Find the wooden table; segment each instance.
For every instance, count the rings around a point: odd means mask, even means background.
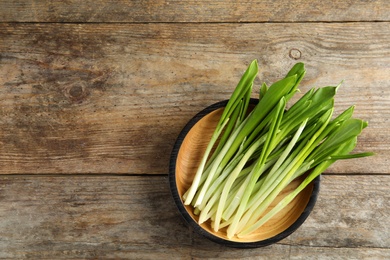
[[[55,1],[8,0],[0,2],[0,259],[75,259],[79,258],[150,259],[385,259],[390,259],[390,173],[389,169],[390,145],[390,2],[386,0],[363,1],[343,0],[302,1],[193,1]],[[272,246],[257,249],[239,250],[212,243],[188,229],[180,217],[171,197],[167,178],[170,153],[176,138],[185,123],[204,107],[228,98],[249,62],[257,58],[261,67],[257,83],[271,83],[280,78],[295,62],[305,62],[308,73],[300,87],[303,93],[313,86],[335,85],[345,80],[336,97],[337,113],[355,104],[355,116],[368,121],[370,125],[359,138],[356,152],[373,151],[376,157],[338,162],[323,174],[318,202],[308,220],[291,236]]]

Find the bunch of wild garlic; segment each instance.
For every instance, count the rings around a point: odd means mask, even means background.
[[[315,178],[337,160],[369,156],[373,153],[350,154],[356,145],[358,136],[368,123],[352,117],[354,107],[349,108],[332,120],[334,105],[334,97],[339,86],[335,86],[311,89],[287,110],[285,105],[297,91],[297,87],[306,72],[303,63],[297,63],[284,78],[268,87],[265,83],[261,86],[259,102],[250,112],[248,108],[254,80],[258,72],[258,65],[256,60],[250,64],[233,93],[226,106],[200,163],[192,184],[183,197],[184,203],[193,206],[195,214],[199,214],[199,224],[211,219],[212,228],[216,231],[226,226],[228,239],[234,236],[243,237],[252,233],[282,209]],[[282,200],[270,211],[264,215],[265,210],[282,190],[293,180],[306,172],[310,172],[302,183]]]

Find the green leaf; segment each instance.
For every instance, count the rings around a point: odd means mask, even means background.
[[[254,168],[248,177],[250,180],[246,188],[243,196],[240,202],[240,204],[230,226],[229,226],[227,230],[227,234],[228,238],[233,237],[236,232],[240,220],[246,208],[246,206],[251,195],[255,184],[259,178],[262,172],[262,168],[263,168],[267,158],[272,151],[276,144],[272,141],[278,131],[283,115],[284,110],[286,105],[286,100],[282,97],[279,102],[278,105],[274,111],[275,115],[271,125],[261,154],[259,159]],[[215,232],[219,229],[214,228]]]
[[[320,146],[318,146],[309,159],[317,160],[321,160],[329,155],[345,142],[349,141],[350,139],[354,138],[360,134],[362,130],[364,125],[362,120],[350,118],[342,122],[338,128],[328,137],[324,140]]]
[[[266,93],[268,89],[268,85],[267,87],[266,83],[263,83],[260,89],[259,96],[259,100],[261,100]]]
[[[186,205],[190,205],[196,193],[200,183],[201,177],[211,151],[220,134],[222,133],[223,128],[229,120],[230,115],[231,116],[238,105],[245,96],[248,96],[248,88],[251,89],[253,85],[253,82],[258,72],[258,65],[257,60],[253,60],[247,69],[236,87],[229,100],[223,112],[218,124],[208,145],[205,153],[198,168],[193,181],[189,189],[186,193],[186,197],[184,203]],[[208,176],[204,184],[207,188],[211,180]]]

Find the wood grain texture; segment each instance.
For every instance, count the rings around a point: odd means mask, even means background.
[[[356,1],[352,0],[292,1],[257,0],[253,1],[175,1],[94,1],[2,0],[0,7],[0,259],[278,259],[390,259],[390,176],[389,172],[390,116],[390,0]],[[376,157],[335,163],[322,178],[320,194],[312,215],[293,235],[272,246],[250,250],[237,250],[212,243],[185,227],[169,193],[167,176],[169,156],[177,135],[188,120],[204,107],[228,98],[250,61],[257,58],[261,68],[256,84],[271,83],[283,76],[295,62],[305,62],[308,72],[300,88],[304,92],[313,86],[333,85],[345,80],[336,97],[336,114],[355,103],[355,116],[369,121],[369,126],[360,137],[357,151],[375,151]]]
[[[353,173],[389,173],[388,160],[390,156],[389,145],[390,91],[388,77],[390,73],[390,23],[379,23],[285,24],[179,24],[63,24],[4,24],[0,25],[0,144],[0,173],[120,173],[153,174],[166,172],[170,153],[174,141],[181,129],[189,119],[206,106],[229,97],[249,62],[255,58],[259,60],[260,68],[258,85],[263,82],[271,83],[282,77],[295,62],[305,62],[308,72],[300,87],[303,92],[314,86],[335,85],[344,80],[336,99],[337,114],[351,105],[356,105],[355,115],[369,122],[370,126],[361,136],[357,151],[375,151],[377,156],[365,159],[337,163],[329,172]]]
[[[151,1],[95,1],[91,0],[83,1],[47,1],[36,1],[32,0],[24,1],[7,0],[0,2],[0,22],[119,22],[269,22],[326,21],[389,21],[388,11],[390,10],[390,5],[388,1],[384,0],[363,1],[343,0],[305,1],[301,0],[283,1],[262,0],[254,1],[223,1],[219,0],[215,1],[206,0],[198,1],[167,1],[163,0]]]
[[[183,224],[169,192],[167,177],[161,176],[59,176],[55,177],[35,176],[0,176],[0,183],[0,252],[0,258],[11,259],[20,258],[47,259],[107,258],[124,259],[202,259],[206,258],[213,259],[297,259],[308,256],[314,259],[330,259],[341,257],[352,259],[385,259],[390,257],[390,196],[388,192],[390,187],[390,176],[323,176],[320,195],[313,212],[302,226],[291,236],[272,246],[257,249],[239,250],[225,247],[215,244],[192,232]]]

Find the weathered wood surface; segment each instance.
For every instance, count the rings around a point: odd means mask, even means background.
[[[327,21],[389,21],[388,11],[390,7],[389,1],[385,0],[364,1],[346,0],[340,0],[306,1],[302,0],[280,1],[265,0],[251,1],[214,1],[210,0],[192,1],[168,1],[164,0],[132,1],[103,1],[99,0],[73,1],[65,1],[3,0],[0,4],[0,22],[84,22],[215,22],[268,22]]]
[[[261,0],[256,1],[34,1],[4,0],[0,5],[0,259],[228,259],[390,259],[389,150],[390,138],[390,0],[363,1],[345,0],[304,1],[300,0],[284,1]],[[339,162],[332,166],[322,178],[320,195],[314,211],[302,227],[289,237],[274,245],[261,249],[237,250],[217,245],[191,232],[183,223],[169,193],[167,177],[169,155],[176,137],[184,124],[202,108],[228,97],[250,61],[257,58],[261,67],[257,84],[276,81],[296,62],[305,62],[308,72],[301,88],[303,92],[314,86],[334,85],[344,80],[336,99],[337,113],[355,103],[355,116],[369,121],[369,126],[360,137],[357,151],[375,151],[377,155],[368,159]]]
[[[329,259],[344,257],[351,259],[389,259],[390,253],[390,176],[377,175],[371,176],[323,176],[319,198],[314,210],[307,220],[293,235],[270,247],[247,250],[226,248],[210,242],[190,231],[181,219],[170,195],[167,178],[163,176],[54,176],[28,176],[0,176],[0,231],[0,258],[10,259],[14,258],[53,259],[71,258],[182,259],[218,258],[229,259],[245,258],[250,259]]]
[[[0,161],[2,174],[45,173],[94,173],[161,174],[167,172],[169,155],[175,139],[184,124],[201,109],[215,102],[228,98],[249,62],[257,57],[261,67],[257,83],[265,82],[270,83],[282,77],[295,62],[306,62],[308,73],[300,88],[305,91],[314,86],[335,85],[344,80],[336,99],[337,113],[351,105],[356,105],[355,116],[369,121],[369,128],[362,134],[357,151],[369,150],[377,153],[376,157],[352,161],[340,162],[328,172],[347,173],[365,173],[388,174],[389,143],[390,93],[389,83],[390,67],[390,23],[342,23],[318,24],[302,23],[278,24],[140,24],[0,24],[0,98],[2,106],[0,112]]]

